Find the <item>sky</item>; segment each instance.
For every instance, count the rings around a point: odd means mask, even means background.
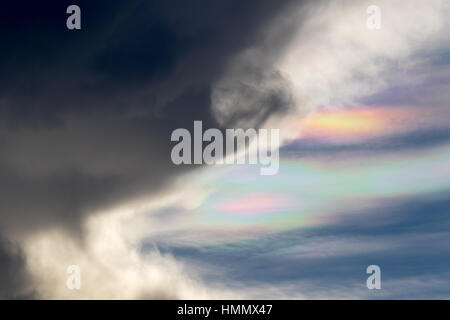
[[[19,1],[0,3],[0,225],[0,299],[450,299],[450,67],[450,4],[443,0],[353,1],[349,0],[211,1],[156,1],[148,0],[114,1],[46,0],[37,2]],[[279,169],[276,175],[260,175],[260,165],[175,165],[171,160],[171,133],[178,128],[193,129],[194,121],[202,121],[204,128],[276,129],[280,130]],[[81,8],[81,30],[68,30],[66,8],[73,3]],[[376,264],[381,270],[381,290],[368,290],[366,268]],[[81,287],[75,291],[67,287],[68,267],[74,265],[81,269]],[[367,8],[372,5],[380,7],[380,29],[369,29]]]

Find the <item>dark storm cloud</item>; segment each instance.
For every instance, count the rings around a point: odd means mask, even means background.
[[[212,83],[220,76],[232,56],[253,42],[260,29],[278,12],[284,8],[288,1],[63,1],[31,1],[2,2],[0,6],[0,36],[3,42],[0,58],[0,229],[5,235],[22,234],[53,226],[61,226],[78,235],[80,221],[88,212],[141,193],[148,193],[161,187],[175,175],[186,169],[173,166],[170,160],[170,132],[179,127],[191,128],[193,120],[203,120],[205,127],[218,126],[210,111],[210,91]],[[74,3],[81,7],[82,30],[69,32],[66,27],[66,7]],[[20,270],[23,258],[1,248],[1,270]],[[12,280],[6,284],[10,292],[2,291],[3,298],[13,295],[21,287]]]
[[[19,207],[27,204],[27,188],[38,208],[43,204],[44,211],[51,211],[52,205],[60,212],[67,206],[72,210],[83,205],[84,199],[103,198],[114,189],[132,190],[137,180],[145,180],[151,185],[159,185],[172,171],[169,156],[171,130],[180,127],[191,127],[194,119],[204,120],[206,126],[216,125],[210,114],[210,85],[220,74],[230,57],[251,42],[258,29],[283,7],[283,2],[233,1],[220,2],[200,1],[186,3],[175,1],[135,1],[129,2],[107,1],[75,1],[82,9],[82,31],[70,31],[65,28],[66,8],[71,3],[62,1],[45,1],[31,4],[18,1],[11,4],[2,4],[1,33],[9,42],[7,48],[1,52],[0,97],[1,124],[2,188],[6,194],[2,212],[15,210],[12,201],[17,197],[24,196]],[[55,197],[54,188],[60,191]]]
[[[109,111],[137,109],[151,114],[164,107],[170,101],[191,90],[209,90],[212,81],[218,77],[231,55],[250,44],[256,32],[283,6],[282,2],[264,4],[256,1],[227,1],[221,2],[197,1],[186,3],[175,1],[147,1],[117,2],[95,1],[77,2],[82,8],[82,31],[70,31],[65,28],[65,9],[68,4],[63,1],[51,1],[27,5],[18,3],[11,8],[6,6],[1,10],[4,15],[21,15],[20,21],[26,21],[25,26],[9,18],[2,22],[2,33],[10,42],[8,48],[2,52],[1,60],[2,104],[12,118],[23,117],[31,121],[51,119],[64,112],[105,108]],[[209,105],[201,105],[196,106],[206,115]],[[190,111],[185,111],[182,116],[190,115]]]
[[[36,298],[31,285],[30,286],[31,279],[30,275],[24,267],[25,260],[26,258],[20,248],[12,243],[0,237],[0,272],[1,276],[0,287],[0,299],[27,299]]]

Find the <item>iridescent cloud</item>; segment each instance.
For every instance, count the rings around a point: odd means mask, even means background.
[[[448,127],[447,121],[440,116],[438,110],[431,112],[425,108],[418,108],[403,106],[390,107],[386,106],[359,106],[361,107],[343,108],[325,108],[313,113],[304,119],[298,120],[299,130],[299,135],[298,139],[311,139],[324,140],[337,143],[348,142],[359,142],[364,140],[377,138],[400,133],[411,132],[418,129],[441,127]]]

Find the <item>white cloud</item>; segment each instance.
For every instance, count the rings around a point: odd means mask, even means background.
[[[291,115],[302,116],[322,106],[329,107],[352,106],[356,99],[375,93],[391,84],[392,81],[399,81],[397,74],[402,73],[405,77],[400,81],[411,81],[408,77],[408,72],[420,63],[424,63],[423,56],[450,45],[446,30],[449,25],[447,19],[450,13],[450,5],[443,0],[385,1],[319,1],[309,2],[296,8],[290,8],[290,12],[275,20],[274,25],[263,30],[269,35],[264,40],[239,54],[229,69],[216,84],[212,91],[213,110],[219,122],[226,123],[234,119],[235,126],[250,126],[254,124],[246,117],[239,117],[243,110],[254,115],[256,119],[260,119],[260,113],[265,110],[266,96],[273,93],[288,97],[285,101],[293,101],[295,107],[287,117],[272,116],[263,126],[267,127],[282,128],[282,135],[286,140],[298,132],[298,119]],[[382,10],[382,26],[380,30],[369,30],[366,25],[367,16],[366,9],[370,4],[377,4]],[[283,35],[288,41],[274,45],[274,35],[282,36],[285,31],[289,36]]]
[[[236,296],[230,291],[222,288],[210,288],[197,278],[192,268],[187,268],[172,256],[167,254],[161,254],[156,248],[143,255],[140,251],[139,243],[134,242],[134,231],[126,229],[127,221],[133,218],[136,212],[136,205],[126,205],[103,213],[95,215],[86,222],[84,239],[78,241],[57,230],[44,232],[29,238],[25,243],[24,248],[27,255],[28,268],[34,277],[37,293],[40,298],[59,299],[153,299],[178,298],[183,299],[228,298]],[[67,277],[66,268],[70,265],[78,265],[81,269],[81,290],[69,290],[66,286]]]

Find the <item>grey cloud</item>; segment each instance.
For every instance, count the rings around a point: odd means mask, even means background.
[[[136,1],[126,5],[115,2],[99,2],[94,5],[81,1],[80,6],[86,19],[79,34],[57,28],[66,15],[60,16],[55,8],[49,10],[46,6],[32,6],[21,12],[16,4],[7,8],[11,15],[20,14],[32,18],[43,14],[46,19],[36,19],[35,24],[18,27],[12,47],[1,55],[10,63],[0,77],[3,86],[0,95],[1,126],[0,151],[2,162],[1,168],[3,197],[1,227],[7,228],[10,214],[17,217],[11,224],[34,225],[33,220],[48,221],[71,221],[91,207],[117,201],[130,195],[158,188],[183,169],[174,167],[170,160],[170,133],[174,128],[192,126],[193,120],[203,120],[206,126],[218,126],[210,112],[210,86],[213,79],[219,76],[229,59],[240,49],[251,43],[257,29],[286,4],[230,1],[213,4],[207,0],[184,6],[184,11],[173,9],[177,2]],[[27,34],[27,28],[33,28],[37,41]],[[58,4],[56,8],[64,8],[64,4]],[[60,46],[52,45],[60,39]],[[34,51],[27,51],[34,45]]]
[[[216,115],[220,120],[221,124],[225,127],[231,128],[235,126],[245,128],[257,128],[266,122],[271,115],[275,114],[286,113],[293,109],[294,103],[291,95],[289,81],[282,76],[277,70],[256,70],[249,66],[244,65],[238,74],[219,82],[214,89],[213,95],[213,99],[217,104]]]
[[[24,266],[26,258],[20,247],[0,236],[0,272],[1,276],[0,287],[0,299],[30,299],[37,298],[33,287],[31,276]]]
[[[183,2],[175,1],[75,1],[82,9],[82,30],[73,33],[65,28],[65,8],[73,2],[55,1],[32,3],[17,2],[0,4],[0,36],[10,44],[0,54],[0,160],[0,230],[7,237],[17,238],[46,228],[61,227],[76,237],[82,237],[80,225],[86,216],[97,209],[115,204],[141,194],[149,194],[169,183],[173,177],[192,168],[176,167],[170,161],[170,132],[179,127],[190,128],[194,120],[203,120],[205,126],[219,126],[210,111],[210,85],[225,69],[229,60],[243,48],[254,42],[258,29],[290,1],[229,1],[216,2],[206,1]],[[8,276],[15,268],[19,279],[25,260],[2,249],[5,264],[1,264]],[[4,286],[10,296],[22,294],[19,284],[12,280]],[[2,272],[0,282],[6,281]]]

